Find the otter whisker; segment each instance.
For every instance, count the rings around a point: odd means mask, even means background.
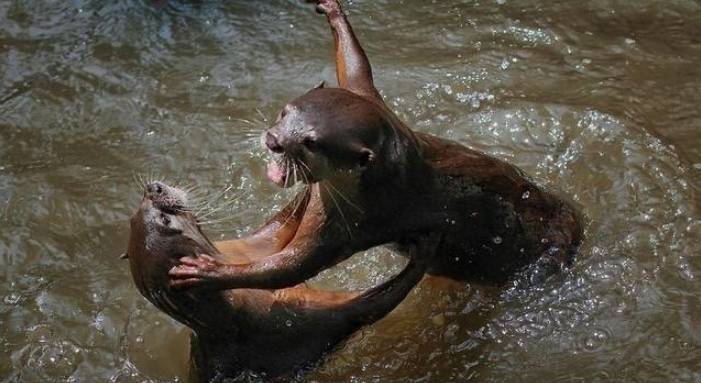
[[[290,160],[288,156],[286,156],[284,157],[285,161],[285,176],[284,187],[287,188],[290,177],[290,168],[291,168],[290,164]]]
[[[299,159],[299,164],[304,168],[302,174],[305,175],[304,180],[304,182],[308,184],[309,183],[309,179],[308,179],[312,174],[312,172],[309,166],[301,159]]]
[[[298,174],[297,176],[298,170],[298,166],[297,161],[299,160],[293,159],[292,163],[293,177],[294,178],[293,181],[295,185],[297,184],[298,180]]]
[[[141,192],[143,189],[143,184],[142,186],[138,178],[138,174],[136,173],[132,173],[132,187],[134,187],[136,191],[137,191]]]
[[[205,217],[219,210],[233,206],[233,204],[237,202],[240,197],[240,195],[235,196],[228,201],[224,203],[217,203],[221,198],[223,198],[225,194],[221,194],[213,199],[205,202],[198,211],[198,214],[203,212],[207,209],[211,209],[205,213],[200,215],[201,217]],[[214,206],[217,202],[216,207]]]
[[[287,224],[291,218],[295,216],[298,211],[303,205],[307,194],[309,189],[310,188],[306,187],[306,191],[298,193],[294,198],[293,204],[294,203],[293,209],[283,222],[283,226]],[[301,173],[301,176],[304,177],[304,173]],[[296,181],[296,175],[295,173],[295,183]],[[306,185],[306,179],[305,182]]]
[[[324,187],[327,192],[340,215],[347,231],[350,237],[353,238],[353,235],[351,231],[350,226],[342,210],[333,194],[332,190],[327,187],[324,183],[320,183],[320,185]]]
[[[242,122],[251,125],[256,125],[253,121],[243,118],[235,118],[232,120]]]
[[[299,208],[302,204],[303,198],[299,198],[298,194],[295,198],[294,205],[293,209],[283,222],[283,225],[286,225],[289,221],[296,213]],[[289,180],[290,162],[294,163],[294,160],[291,160],[287,155],[283,155],[283,160],[285,161],[285,165],[286,173],[284,185],[285,189],[287,187],[287,183]]]
[[[265,115],[260,109],[256,108],[255,109],[256,111],[259,115],[262,118],[263,122],[267,123],[268,122],[268,118]]]
[[[144,181],[143,174],[139,173],[140,174],[137,174],[138,181],[140,185],[142,190],[144,189],[146,185]]]
[[[209,225],[218,224],[224,222],[230,221],[236,218],[237,217],[234,213],[229,215],[218,218],[214,218],[202,221],[201,222],[198,218],[197,224],[202,226]]]
[[[216,207],[211,210],[211,211],[206,214],[209,215],[209,213],[224,209],[229,208],[233,206],[238,202],[241,197],[241,194],[238,194],[229,199],[224,197],[225,201],[222,203],[217,203]],[[212,204],[208,204],[207,206],[213,206]]]
[[[335,191],[347,204],[356,209],[359,213],[364,213],[364,210],[356,204],[350,200],[350,198],[343,194],[339,189],[335,187],[331,181],[325,181],[325,183]]]
[[[211,201],[202,208],[196,214],[200,219],[207,217],[223,209],[231,206],[239,198],[232,199],[232,201],[226,204],[222,204],[212,209],[207,212],[202,214],[202,213],[206,207],[211,206],[215,202],[219,200],[226,192],[233,187],[229,187],[212,201]]]
[[[201,213],[210,206],[216,202],[222,197],[230,190],[234,187],[230,186],[229,186],[225,188],[220,192],[218,192],[212,196],[207,198],[198,205],[199,208],[195,214],[198,215]],[[208,214],[212,212],[207,213]]]
[[[230,214],[219,218],[210,217],[219,212],[228,210],[234,206],[239,201],[240,195],[223,204],[220,205],[206,213],[201,215],[195,215],[197,220],[198,224],[205,225],[227,221],[232,219],[236,216],[234,214]],[[208,217],[210,219],[204,219]]]

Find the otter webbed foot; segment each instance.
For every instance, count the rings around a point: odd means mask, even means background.
[[[202,254],[196,257],[184,257],[179,260],[180,264],[171,268],[169,272],[170,282],[170,287],[174,289],[189,289],[193,288],[213,290],[218,290],[227,289],[225,282],[229,272],[228,265],[222,263],[209,255]]]

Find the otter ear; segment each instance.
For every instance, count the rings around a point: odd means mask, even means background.
[[[375,155],[373,151],[371,149],[367,148],[362,148],[360,151],[359,163],[361,167],[366,167],[375,159]]]
[[[119,257],[119,259],[128,259],[128,255],[125,251],[125,253],[122,253]]]
[[[324,88],[325,88],[325,84],[326,85],[324,80],[321,81],[321,82],[311,89],[314,90]]]

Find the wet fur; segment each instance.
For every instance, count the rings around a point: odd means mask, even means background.
[[[161,183],[152,183],[147,187],[143,201],[131,220],[131,229],[127,254],[133,279],[140,292],[157,307],[193,330],[191,353],[194,374],[204,382],[234,377],[247,372],[262,374],[267,379],[292,372],[318,360],[321,356],[359,328],[380,319],[402,301],[411,288],[421,279],[424,269],[412,263],[399,275],[387,282],[362,294],[313,290],[303,285],[277,290],[262,290],[246,289],[211,291],[174,291],[169,286],[168,270],[177,264],[179,257],[193,253],[206,254],[221,261],[234,262],[247,262],[251,254],[238,256],[235,249],[226,244],[212,244],[201,231],[196,218],[182,203],[182,192]],[[218,245],[229,254],[221,254]]]
[[[335,41],[337,74],[340,88],[314,89],[289,103],[269,132],[269,147],[291,159],[293,173],[307,169],[307,188],[296,200],[259,230],[274,239],[279,232],[289,233],[262,259],[242,265],[206,264],[193,255],[181,259],[182,264],[170,271],[174,287],[237,288],[280,288],[300,283],[360,251],[379,245],[393,245],[402,252],[421,237],[439,237],[437,255],[416,253],[416,257],[430,259],[429,273],[461,280],[478,280],[502,283],[527,266],[535,264],[528,278],[536,283],[570,265],[582,238],[580,218],[571,204],[533,182],[517,167],[449,140],[411,130],[388,108],[374,86],[369,62],[336,0],[318,0],[316,9],[326,14]],[[236,243],[249,240],[245,237],[231,242]],[[323,164],[331,164],[332,169],[323,169]]]

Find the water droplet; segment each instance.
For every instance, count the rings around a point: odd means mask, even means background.
[[[499,245],[497,244],[501,244],[503,240],[502,239],[500,236],[496,236],[492,239],[493,241],[493,243]]]
[[[507,70],[511,64],[510,63],[508,59],[504,58],[500,65],[500,68],[503,70]]]
[[[292,325],[292,321],[290,320],[286,320],[285,324],[287,327],[291,327]]]
[[[530,197],[530,193],[529,191],[525,191],[522,195],[522,199],[524,199],[524,200],[529,198]]]
[[[584,347],[588,350],[592,351],[598,349],[604,345],[607,341],[608,337],[607,333],[601,330],[595,330],[585,338],[584,343]]]
[[[2,300],[7,304],[12,305],[16,304],[20,301],[21,297],[20,295],[15,293],[12,293],[8,295]]]

